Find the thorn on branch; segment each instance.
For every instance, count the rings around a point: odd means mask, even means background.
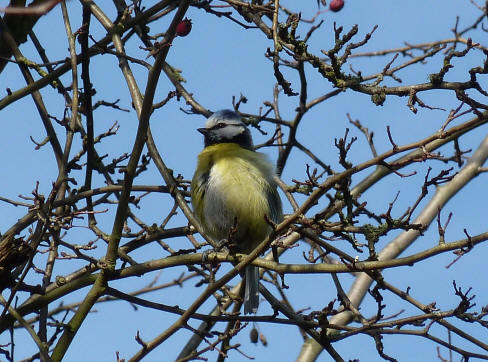
[[[445,267],[446,269],[450,268],[453,264],[457,262],[462,256],[466,254],[473,249],[474,245],[473,246],[472,240],[466,229],[463,230],[467,238],[467,246],[466,248],[462,248],[458,250],[453,251],[453,252],[457,257],[450,263]]]
[[[373,132],[369,132],[368,128],[364,127],[360,122],[359,120],[352,120],[352,119],[349,113],[346,114],[348,118],[350,123],[357,127],[365,136],[368,143],[370,147],[373,157],[377,157],[378,155],[373,142],[374,133]]]
[[[289,287],[285,282],[285,274],[283,273],[279,273],[280,278],[281,282],[281,288],[284,289],[289,289]]]
[[[467,96],[467,95],[464,90],[457,89],[455,90],[456,96],[460,101],[461,101],[467,104],[471,107],[471,109],[478,117],[483,118],[483,112],[480,111],[479,108],[484,110],[488,110],[488,106],[479,102],[478,102],[471,98]]]
[[[464,154],[471,152],[471,149],[465,151],[461,151],[459,145],[459,140],[456,138],[454,141],[454,146],[455,152],[453,158],[457,163],[459,168],[460,167],[463,165],[463,160],[462,158]]]
[[[439,206],[437,216],[437,221],[439,237],[439,244],[444,244],[445,242],[445,232],[453,214],[454,213],[450,212],[446,221],[443,227],[442,228],[440,217],[441,212],[441,208]]]
[[[116,351],[116,361],[119,362],[125,362],[125,359],[124,358],[120,358],[119,353],[119,351]]]
[[[346,156],[352,145],[357,139],[357,137],[352,137],[350,141],[348,143],[347,140],[348,135],[349,131],[349,128],[346,128],[344,137],[339,139],[340,140],[335,139],[335,145],[339,150],[339,161],[342,166],[346,169],[348,169],[352,167],[352,163],[346,160]]]
[[[32,136],[29,136],[31,141],[36,145],[35,150],[38,150],[43,146],[49,142],[50,138],[48,135],[44,140],[40,142],[36,142]]]
[[[303,40],[306,43],[310,38],[314,31],[316,31],[324,22],[324,20],[321,20],[317,25],[313,25],[309,30]],[[317,12],[316,16],[314,18],[320,14],[320,12]]]
[[[135,337],[136,342],[141,345],[143,349],[147,349],[147,343],[143,341],[141,337],[140,336],[139,330],[138,330]]]
[[[364,45],[368,42],[378,27],[378,25],[375,25],[371,31],[365,35],[364,39],[356,43],[352,43],[347,46],[345,51],[344,52],[344,53],[340,59],[340,63],[343,64],[347,61],[347,58],[351,55],[351,51]],[[346,36],[344,36],[343,41],[345,43],[350,40],[353,36],[357,34],[358,30],[358,26],[356,24]],[[351,33],[352,35],[347,40],[347,38]]]
[[[238,101],[236,103],[235,98],[236,100],[235,96],[232,96],[232,103],[233,107],[236,112],[238,111],[241,104],[246,104],[248,100],[241,92],[240,95],[240,96]]]
[[[391,134],[390,126],[389,125],[387,126],[386,127],[389,140],[392,145],[393,149],[393,152],[397,152],[398,150],[398,146],[393,140],[393,138]]]
[[[267,56],[273,57],[273,64],[274,74],[276,79],[278,83],[282,88],[285,94],[289,96],[297,96],[298,94],[299,93],[293,91],[291,87],[291,83],[285,79],[279,68],[279,57],[278,55],[274,53],[268,48],[266,57]]]
[[[375,344],[378,354],[384,359],[391,362],[398,362],[395,358],[391,357],[384,353],[384,347],[382,341],[383,336],[381,334],[377,333],[373,333],[372,335],[375,341]]]
[[[124,112],[130,112],[130,110],[128,109],[121,108],[118,104],[120,100],[121,99],[118,99],[113,102],[110,102],[101,100],[96,102],[93,106],[93,110],[97,109],[100,106],[104,106],[119,110],[123,111]]]
[[[424,103],[421,99],[417,97],[417,92],[413,89],[410,90],[409,96],[408,105],[412,112],[415,114],[417,113],[417,109],[414,104],[418,104],[420,107],[425,108],[431,110],[440,110],[445,111],[447,110],[443,108],[430,106]]]
[[[401,173],[398,171],[392,166],[386,162],[382,160],[378,162],[378,164],[387,168],[392,172],[397,175],[403,178],[408,177],[410,177],[417,174],[416,170],[408,174],[405,174]]]
[[[471,304],[471,301],[476,297],[475,295],[469,296],[467,295],[471,292],[472,288],[470,286],[465,293],[463,293],[461,287],[457,287],[456,283],[457,282],[453,281],[453,286],[455,291],[455,295],[459,296],[461,300],[459,304],[455,309],[456,314],[462,314],[464,313],[476,305],[475,303]]]

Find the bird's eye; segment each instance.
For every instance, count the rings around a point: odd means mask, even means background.
[[[212,128],[219,129],[226,127],[226,124],[224,123],[218,123]]]

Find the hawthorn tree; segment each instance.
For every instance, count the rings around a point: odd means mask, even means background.
[[[313,361],[320,356],[326,360],[404,360],[413,354],[423,360],[488,359],[486,337],[488,305],[485,282],[486,222],[487,97],[488,49],[485,44],[488,3],[472,0],[456,5],[460,16],[444,20],[452,25],[442,38],[430,38],[429,20],[443,9],[425,3],[423,40],[413,43],[404,40],[413,28],[399,30],[402,14],[391,15],[399,24],[364,21],[352,25],[342,14],[363,11],[365,4],[351,1],[216,1],[80,1],[40,0],[28,5],[19,0],[1,9],[0,30],[0,111],[4,144],[0,252],[1,354],[5,360],[156,360],[240,359]],[[273,226],[273,233],[249,255],[236,254],[205,235],[192,213],[188,185],[202,143],[195,130],[213,111],[230,107],[240,113],[253,132],[257,151],[267,153],[276,163],[277,177],[286,215],[282,223]],[[243,315],[240,271],[250,262],[261,268],[261,304],[257,315]],[[391,41],[383,48],[376,38]]]

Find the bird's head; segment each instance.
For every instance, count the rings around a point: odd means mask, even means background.
[[[250,132],[246,125],[243,123],[241,117],[236,112],[229,110],[219,110],[213,114],[208,118],[204,128],[198,128],[198,131],[204,135],[205,147],[220,143],[236,143],[245,148],[249,149],[253,149],[253,144]]]

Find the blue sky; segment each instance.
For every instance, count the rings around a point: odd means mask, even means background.
[[[212,111],[232,107],[232,98],[244,94],[249,100],[240,110],[255,114],[264,101],[272,101],[274,80],[271,62],[263,56],[272,43],[256,30],[243,31],[238,25],[191,8],[186,15],[193,20],[193,29],[189,36],[175,39],[167,59],[168,63],[182,71],[186,87],[200,104]],[[310,49],[316,53],[333,46],[333,21],[347,30],[356,23],[359,27],[358,41],[378,23],[378,28],[362,52],[402,47],[406,43],[429,42],[452,37],[452,29],[458,15],[460,29],[477,19],[479,12],[468,0],[398,1],[381,0],[363,1],[346,0],[346,6],[338,13],[324,12],[317,17],[325,22],[312,36]],[[307,113],[297,138],[327,162],[338,168],[334,139],[343,136],[345,127],[349,127],[347,113],[374,131],[378,153],[391,148],[386,136],[386,125],[390,126],[397,144],[405,144],[425,137],[440,127],[447,116],[447,111],[420,109],[416,115],[408,110],[406,98],[389,97],[382,107],[374,106],[368,96],[347,91]],[[29,137],[40,141],[46,136],[30,96],[25,98],[0,111],[3,130],[0,134],[0,163],[5,170],[0,181],[1,196],[14,199],[20,194],[29,196],[38,180],[41,192],[48,193],[57,174],[56,163],[48,146],[36,151]],[[96,305],[65,356],[67,361],[115,361],[115,350],[127,359],[140,348],[134,340],[137,329],[145,340],[153,339],[175,320],[174,316],[141,308],[136,311],[126,301]],[[426,304],[436,300],[440,308],[455,308],[451,283],[454,278],[465,289],[473,285],[479,306],[488,304],[488,294],[476,271],[485,264],[486,246],[479,246],[461,262],[446,270],[453,256],[446,254],[418,264],[413,268],[404,267],[384,272],[388,281],[403,289],[411,286],[413,295]],[[97,149],[100,154],[109,153],[109,159],[129,150],[134,140],[137,122],[116,57],[104,54],[92,60],[92,81],[97,91],[95,99],[120,100],[119,105],[131,112],[118,112],[102,107],[95,111],[95,133],[105,132],[116,120],[120,125],[118,136],[106,139]],[[158,148],[168,167],[190,180],[202,145],[201,135],[195,130],[206,121],[202,116],[184,114],[179,108],[188,109],[183,100],[153,112],[151,126]],[[486,176],[482,175],[449,202],[442,216],[455,211],[446,237],[450,242],[464,237],[464,227],[472,235],[486,231],[486,195],[480,192],[486,184]],[[262,324],[258,326],[268,339],[269,347],[249,345],[247,333],[250,327],[235,338],[234,343],[242,343],[242,350],[260,361],[293,361],[300,351],[302,340],[296,327]],[[410,178],[388,177],[363,195],[371,209],[380,213],[401,192],[393,212],[400,214],[417,196],[427,167],[414,167],[421,172]],[[328,275],[288,275],[285,280],[291,287],[288,293],[295,308],[321,309],[337,293]],[[69,55],[59,4],[47,15],[41,18],[35,30],[52,59],[62,59]],[[417,337],[385,336],[385,352],[402,361],[437,360],[435,345]],[[333,345],[345,360],[358,358],[362,361],[380,361],[370,337],[355,337]],[[147,224],[161,223],[172,203],[167,195],[143,199],[138,213]],[[184,288],[173,287],[151,295],[149,299],[170,305],[188,306],[195,294],[191,282]],[[190,335],[189,331],[180,331],[170,342],[161,346],[144,360],[151,361],[173,360]],[[441,69],[442,57],[399,73],[404,85],[429,81],[426,75]],[[305,179],[305,163],[310,161],[301,153],[294,151],[282,177],[285,182],[292,185],[292,178]],[[475,52],[467,58],[453,61],[456,66],[447,76],[447,80],[464,81],[468,79],[466,68],[481,64],[482,54]],[[450,92],[433,92],[419,95],[427,104],[449,110],[459,104]],[[23,80],[15,64],[10,64],[0,75],[0,92],[8,86],[14,90],[23,86]],[[379,72],[393,56],[379,58],[360,58],[353,61],[354,67],[366,74]],[[331,91],[333,86],[307,67],[310,99]],[[0,232],[4,231],[25,213],[24,209],[1,203]],[[46,88],[41,91],[48,108],[59,118],[63,116],[64,101],[52,88]],[[362,162],[372,157],[359,131],[351,129],[351,133],[359,138],[350,154],[352,162]],[[23,331],[18,331],[16,352],[19,359],[29,356],[36,346]],[[156,276],[152,275],[114,283],[115,287],[127,292],[142,287]],[[438,237],[434,226],[406,254],[436,245]],[[461,149],[476,148],[486,133],[488,127],[482,127],[475,133],[462,138]],[[280,95],[281,115],[288,120],[293,116],[298,99]],[[80,220],[76,231],[70,234],[70,242],[81,243],[93,239],[93,235],[83,227],[87,222]],[[164,183],[153,165],[135,184],[160,185]],[[137,261],[161,257],[161,249],[153,245],[138,250],[134,255]],[[78,1],[67,2],[74,31],[80,26],[81,16]],[[155,102],[161,100],[174,88],[162,73]],[[135,37],[127,45],[127,54],[144,59],[146,54]],[[386,315],[398,312],[404,306],[385,292]],[[317,11],[316,1],[303,1],[302,18],[311,18]],[[145,87],[146,69],[138,65],[131,65],[142,92]],[[98,216],[99,226],[110,233],[113,213]],[[283,262],[301,262],[303,246],[283,257]],[[58,262],[55,273],[61,275],[72,269],[74,262]],[[162,271],[161,280],[171,280],[186,269]],[[26,56],[37,61],[38,57],[30,44],[20,46]],[[256,145],[265,141],[274,130],[267,125],[268,137],[252,131]],[[84,289],[66,298],[65,303],[79,301],[89,289]],[[153,33],[165,31],[168,19],[150,26]],[[369,298],[363,306],[367,316],[374,312],[374,302]],[[343,274],[340,278],[346,289],[352,282],[353,277]],[[103,32],[94,18],[92,24],[96,39]],[[230,361],[249,361],[244,356],[234,352]],[[296,90],[297,75],[284,70]],[[183,217],[177,217],[169,226],[186,225]],[[259,313],[271,313],[270,308],[263,302]],[[261,150],[276,160],[275,149]],[[293,10],[298,2],[281,1]],[[40,275],[30,275],[30,282],[40,282]],[[309,28],[304,23],[298,32],[303,36]],[[200,311],[209,311],[213,305],[207,302]],[[0,343],[8,343],[9,335],[0,336]],[[353,177],[353,184],[362,178],[367,172]],[[70,84],[69,74],[62,77],[65,85]],[[379,242],[383,247],[395,234]],[[175,248],[185,240],[170,241]],[[103,244],[94,254],[104,255]],[[103,187],[103,181],[96,177],[95,184]],[[434,171],[442,169],[444,165],[436,163]],[[324,352],[318,360],[329,361]],[[74,150],[80,147],[80,140],[76,140]],[[65,134],[58,128],[62,143]],[[84,170],[73,174],[82,177]],[[107,12],[113,20],[115,14]]]

